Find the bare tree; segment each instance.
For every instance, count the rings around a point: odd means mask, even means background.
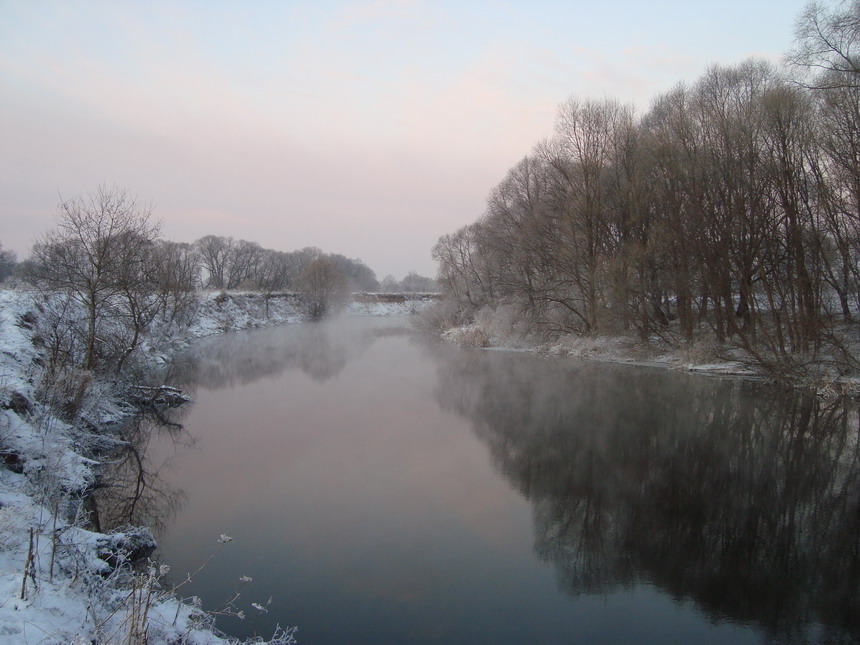
[[[332,311],[346,303],[349,296],[348,281],[342,272],[331,262],[325,258],[317,258],[305,267],[297,278],[295,286],[304,299],[308,314],[315,319],[323,318]]]
[[[289,287],[293,270],[293,259],[290,254],[271,250],[266,250],[258,266],[257,285],[264,297],[266,315],[267,319],[269,315],[269,303],[274,294]]]
[[[392,293],[398,291],[399,287],[399,282],[394,275],[388,274],[383,279],[380,283],[379,287],[380,291],[385,292]]]
[[[657,97],[643,120],[643,154],[647,171],[645,179],[650,188],[637,232],[636,273],[632,287],[637,313],[637,327],[642,338],[647,337],[652,319],[656,318],[662,326],[666,321],[666,313],[660,306],[660,295],[663,291],[674,292],[678,317],[684,338],[688,342],[692,340],[695,326],[694,309],[695,296],[700,294],[699,317],[703,316],[709,297],[702,282],[700,257],[697,252],[697,234],[703,227],[703,206],[707,203],[701,195],[705,185],[701,178],[706,166],[701,131],[697,126],[692,111],[692,91],[684,85],[678,85],[666,94]]]
[[[125,190],[101,186],[95,193],[63,201],[59,206],[59,222],[56,228],[48,232],[33,248],[32,277],[37,285],[49,291],[64,291],[69,293],[85,307],[87,321],[86,339],[82,366],[86,371],[96,367],[96,344],[99,325],[112,300],[134,288],[127,278],[139,273],[146,261],[148,252],[158,233],[158,224],[151,222],[150,208],[142,205]]]
[[[266,252],[259,243],[243,240],[233,243],[227,258],[225,289],[234,289],[256,286],[258,269]]]
[[[611,187],[611,172],[618,159],[618,154],[633,123],[633,108],[613,100],[583,101],[572,99],[560,106],[554,138],[539,150],[539,155],[551,170],[547,174],[547,194],[549,234],[556,242],[554,279],[556,283],[554,302],[569,313],[570,322],[565,325],[583,332],[593,332],[599,329],[606,287],[606,261],[613,251]]]
[[[400,290],[407,293],[434,292],[437,288],[435,281],[431,278],[419,275],[414,271],[410,271],[403,279],[400,283]]]
[[[156,293],[160,301],[160,311],[164,322],[187,322],[187,317],[196,299],[195,289],[200,279],[200,260],[195,247],[189,244],[158,240],[152,250],[149,270],[155,283]]]
[[[13,273],[16,265],[16,257],[14,252],[9,250],[3,250],[1,242],[0,244],[0,282],[2,282]]]
[[[453,233],[442,236],[432,250],[433,258],[439,262],[439,271],[437,280],[447,294],[456,302],[459,317],[468,317],[468,311],[475,311],[492,300],[489,274],[486,270],[486,257],[479,248],[476,237],[477,225],[471,225],[459,229]]]
[[[207,235],[193,243],[199,255],[202,267],[206,273],[204,287],[216,289],[226,288],[229,262],[234,242],[232,238],[212,235]]]
[[[809,2],[797,21],[795,30],[796,44],[786,57],[788,62],[813,74],[812,80],[806,80],[802,84],[814,89],[834,88],[860,84],[860,9],[860,0],[851,0],[837,4],[836,8],[827,8],[822,2]]]
[[[359,259],[351,259],[339,254],[330,254],[326,257],[340,269],[350,282],[350,289],[358,291],[376,291],[379,287],[379,283],[373,270],[366,265]]]

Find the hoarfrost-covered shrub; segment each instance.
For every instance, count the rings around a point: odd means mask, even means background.
[[[467,321],[464,314],[460,309],[458,304],[453,299],[443,299],[433,303],[422,311],[418,317],[415,324],[420,329],[430,332],[438,333],[466,323]]]
[[[518,344],[527,337],[529,330],[528,324],[516,307],[512,305],[501,305],[496,307],[484,307],[476,315],[476,324],[481,327],[492,345],[505,345]]]
[[[495,307],[484,307],[478,311],[473,322],[466,324],[455,322],[458,318],[454,303],[445,300],[430,307],[421,315],[422,327],[436,332],[441,329],[443,338],[460,346],[479,347],[521,345],[530,333],[528,323],[514,306],[506,305]]]
[[[468,347],[483,348],[489,346],[490,338],[482,326],[477,323],[462,327],[456,327],[443,332],[442,336],[446,340],[454,343],[461,347]]]

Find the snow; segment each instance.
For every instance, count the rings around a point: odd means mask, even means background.
[[[670,327],[645,339],[629,335],[582,334],[555,332],[549,342],[545,336],[536,334],[533,327],[518,308],[510,305],[486,306],[475,312],[471,324],[449,327],[459,315],[443,302],[428,312],[426,327],[441,330],[441,339],[463,347],[527,351],[538,354],[686,371],[712,377],[764,380],[814,392],[823,397],[850,396],[860,400],[860,372],[856,356],[860,356],[860,341],[856,323],[836,323],[823,346],[814,355],[792,352],[788,361],[765,345],[754,354],[746,350],[740,341],[717,344],[710,329],[704,323],[689,342],[683,341],[678,329]]]
[[[159,583],[166,571],[151,566],[136,573],[123,566],[111,566],[128,557],[131,543],[145,550],[155,545],[146,528],[130,528],[108,535],[84,530],[76,520],[70,499],[76,499],[93,484],[99,462],[97,456],[123,440],[114,432],[135,410],[116,394],[116,384],[88,380],[89,393],[79,412],[86,428],[76,427],[58,417],[55,410],[39,400],[40,387],[60,387],[45,377],[41,350],[34,344],[40,312],[32,293],[22,290],[0,289],[0,455],[7,466],[0,469],[0,599],[0,645],[127,642],[129,631],[144,630],[149,644],[218,645],[232,641],[215,630],[210,616],[198,606],[181,601]],[[297,323],[303,319],[298,296],[281,293],[266,299],[259,293],[236,292],[200,294],[191,322],[183,326],[176,323],[155,325],[141,345],[140,352],[150,366],[168,362],[172,354],[204,336],[243,329]],[[344,313],[358,316],[411,314],[427,306],[428,300],[401,302],[353,302]],[[270,644],[295,643],[293,629],[276,632]],[[148,611],[135,611],[134,599],[147,598]]]
[[[353,302],[349,304],[346,311],[347,315],[368,316],[385,316],[408,315],[418,313],[425,309],[431,304],[432,300],[409,300],[405,302]]]
[[[741,362],[729,360],[719,361],[701,361],[689,352],[670,347],[657,337],[651,338],[647,344],[626,337],[591,335],[564,335],[550,342],[532,337],[518,329],[501,315],[497,316],[485,313],[472,323],[447,329],[441,333],[442,340],[464,347],[478,348],[484,350],[529,352],[542,355],[566,357],[575,359],[681,370],[715,376],[746,378],[754,378],[760,376]]]

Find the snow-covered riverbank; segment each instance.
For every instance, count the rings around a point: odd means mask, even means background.
[[[541,355],[560,356],[583,360],[640,365],[692,372],[710,376],[777,381],[740,348],[730,346],[718,347],[713,343],[674,344],[655,336],[645,343],[638,339],[622,336],[561,335],[550,341],[530,334],[502,311],[478,316],[476,321],[468,325],[451,327],[441,332],[442,339],[462,347],[513,351],[525,351]],[[860,375],[852,373],[838,373],[826,360],[818,363],[809,362],[806,373],[779,382],[802,388],[814,389],[822,396],[860,396]],[[854,339],[852,330],[846,328],[843,332],[842,346],[854,355],[860,355],[860,343]]]
[[[560,356],[584,360],[654,366],[741,377],[757,377],[757,373],[739,361],[728,361],[702,360],[694,355],[656,344],[646,347],[627,338],[604,336],[581,336],[567,335],[549,343],[538,338],[505,336],[501,338],[479,322],[464,326],[454,327],[441,333],[442,339],[462,347],[473,347],[491,350],[521,351],[552,356]]]
[[[138,411],[129,401],[126,384],[79,374],[50,377],[46,374],[46,344],[38,304],[27,291],[0,290],[0,454],[4,467],[0,468],[0,617],[0,644],[147,642],[154,645],[165,643],[215,644],[230,641],[216,632],[207,609],[177,600],[176,596],[158,585],[167,570],[145,564],[135,572],[120,563],[144,559],[156,546],[147,527],[131,527],[108,535],[84,529],[82,498],[95,482],[101,461],[110,458],[111,448],[122,444],[121,423]],[[188,324],[155,325],[140,345],[141,364],[156,367],[198,338],[221,332],[300,322],[303,318],[297,295],[281,294],[266,298],[257,293],[203,293]],[[424,306],[424,301],[351,303],[346,315],[391,315],[412,313]],[[62,399],[75,399],[74,417],[62,415]],[[292,643],[291,631],[276,633],[271,643]],[[219,536],[213,536],[212,550],[218,546]]]

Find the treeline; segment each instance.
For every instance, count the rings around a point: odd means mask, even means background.
[[[348,258],[340,254],[327,253],[316,247],[307,247],[293,251],[281,251],[262,247],[259,243],[222,236],[207,235],[192,243],[176,242],[155,238],[147,250],[151,266],[147,274],[155,278],[161,273],[160,282],[188,289],[210,289],[225,290],[244,289],[268,293],[280,291],[296,290],[303,270],[316,260],[324,260],[343,276],[348,290],[372,292],[378,291],[411,293],[436,291],[438,286],[434,279],[410,271],[402,280],[388,274],[381,282],[377,280],[375,272],[361,260]],[[26,280],[33,270],[33,258],[18,262],[13,251],[4,250],[0,242],[0,283],[9,278],[17,277]]]
[[[152,235],[148,236],[144,246],[147,268],[146,272],[138,277],[139,281],[153,280],[161,286],[169,286],[191,290],[201,289],[224,290],[247,290],[268,293],[296,289],[302,272],[314,261],[321,260],[332,265],[342,275],[348,289],[355,291],[376,291],[380,286],[374,271],[359,259],[351,259],[339,254],[327,253],[314,246],[287,252],[262,247],[259,243],[222,236],[207,235],[192,243],[177,242],[161,239],[154,230]],[[30,258],[19,263],[14,261],[14,253],[0,252],[0,279],[15,276],[28,280],[40,262],[45,262],[45,251],[58,245],[57,239],[37,241]],[[126,202],[132,202],[128,195],[123,195]]]
[[[826,347],[833,358],[835,324],[851,320],[860,300],[860,67],[855,49],[860,43],[860,1],[837,12],[811,4],[798,22],[797,47],[790,55],[792,75],[763,61],[751,60],[732,67],[712,66],[694,85],[681,84],[656,98],[644,116],[615,100],[570,100],[559,108],[554,135],[519,162],[490,194],[485,214],[475,223],[441,238],[435,247],[440,286],[456,306],[456,322],[468,321],[481,307],[514,306],[536,329],[579,334],[635,332],[644,340],[656,332],[687,342],[704,334],[719,343],[735,340],[761,363],[779,370],[795,364],[798,356],[818,358]]]
[[[328,254],[315,247],[308,247],[297,251],[287,252],[263,248],[259,243],[212,235],[208,235],[189,245],[184,245],[185,252],[198,262],[198,272],[201,276],[200,283],[203,287],[213,289],[251,289],[265,292],[287,290],[293,286],[304,268],[315,260],[323,258],[339,270],[347,280],[352,290],[375,291],[379,286],[375,273],[360,260],[348,258],[338,254]]]
[[[318,319],[347,301],[351,290],[372,290],[378,286],[375,275],[363,262],[309,247],[292,253],[266,249],[257,243],[210,235],[190,244],[162,240],[148,208],[122,189],[101,187],[94,193],[64,201],[59,207],[58,223],[33,246],[30,258],[18,264],[10,253],[0,255],[5,273],[12,272],[39,292],[39,341],[46,349],[49,377],[73,365],[87,371],[105,368],[120,373],[156,322],[161,329],[187,325],[195,314],[199,288],[255,290],[265,295],[267,317],[270,297],[279,292],[296,292],[308,315]],[[32,326],[35,320],[21,322]]]
[[[403,279],[399,281],[392,275],[388,275],[384,277],[379,286],[379,290],[383,292],[406,293],[432,293],[438,291],[438,284],[431,278],[419,275],[414,271],[410,271]]]

